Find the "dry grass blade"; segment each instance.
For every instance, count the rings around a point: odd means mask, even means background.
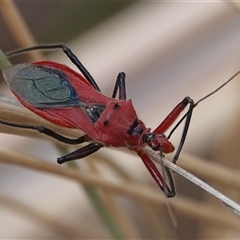
[[[107,179],[101,178],[98,176],[91,175],[88,173],[81,173],[73,169],[60,167],[60,166],[53,164],[40,160],[26,156],[18,154],[0,151],[0,161],[3,163],[14,164],[28,168],[46,172],[62,176],[73,180],[82,182],[84,184],[98,188],[104,189],[106,191],[117,194],[123,194],[138,200],[144,201],[149,204],[154,204],[161,205],[165,204],[165,196],[156,188],[152,189],[147,186],[145,187],[140,184],[132,183],[125,184],[125,182],[121,183],[113,182]],[[204,219],[205,222],[209,222],[213,225],[222,226],[239,229],[240,225],[239,218],[233,215],[227,211],[222,211],[222,214],[219,214],[219,207],[210,206],[201,202],[194,201],[178,196],[176,201],[175,199],[170,202],[176,212],[182,213],[186,216],[190,217],[194,219]]]
[[[16,7],[13,1],[9,0],[4,0],[0,1],[0,8],[1,14],[3,17],[8,27],[15,39],[15,40],[20,47],[24,47],[29,46],[36,45],[36,42],[28,27],[17,8]],[[33,60],[38,60],[42,58],[42,57],[41,53],[37,52],[30,52],[32,53],[28,53],[31,58],[35,59]]]
[[[0,204],[6,208],[10,208],[12,210],[21,214],[23,214],[30,218],[43,224],[44,225],[48,228],[59,233],[60,233],[67,238],[80,238],[78,237],[84,238],[88,238],[92,239],[97,237],[102,238],[96,232],[94,233],[89,229],[87,229],[79,224],[77,222],[77,224],[65,222],[53,217],[46,212],[41,211],[28,205],[26,205],[15,200],[1,196],[0,197]]]
[[[77,137],[81,134],[81,130],[72,130],[68,128],[65,128],[57,126],[37,116],[29,111],[19,107],[8,106],[0,104],[0,108],[1,116],[1,120],[8,122],[17,123],[21,123],[39,126],[44,126],[53,130],[61,134],[72,137]],[[27,136],[43,138],[45,136],[33,130],[31,130],[21,129],[17,127],[11,127],[1,124],[0,125],[0,132],[5,133],[24,136]]]
[[[190,181],[203,189],[218,199],[225,205],[230,208],[233,212],[239,216],[240,216],[240,205],[235,202],[224,195],[218,191],[217,190],[201,180],[190,173],[181,168],[175,164],[165,159],[162,159],[164,165],[173,171],[177,173]],[[162,164],[160,158],[159,160],[159,156],[155,156],[157,155],[151,151],[148,151],[148,154],[151,155],[152,159]]]
[[[239,191],[240,187],[240,171],[237,169],[208,160],[208,162],[206,159],[199,157],[193,155],[188,153],[182,153],[180,156],[179,161],[179,165],[181,166],[192,173],[202,177],[205,179],[217,182],[223,186]]]
[[[111,215],[111,216],[115,221],[122,233],[129,239],[139,239],[139,236],[140,237],[135,228],[133,228],[130,220],[126,214],[124,214],[124,213],[114,197],[106,191],[103,190],[99,196],[104,201],[102,202],[107,203],[106,206],[107,209]],[[87,165],[91,173],[97,176],[102,177],[101,173],[93,157],[90,156],[85,162]],[[122,177],[126,176],[125,172],[118,166],[117,166],[113,164],[110,166],[114,166],[114,168],[116,172],[121,174]],[[101,163],[105,160],[103,159],[105,158],[101,159]]]

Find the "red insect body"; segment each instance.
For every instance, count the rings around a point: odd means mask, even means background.
[[[125,87],[125,74],[121,72],[118,76],[112,97],[107,97],[101,93],[95,81],[72,52],[64,45],[51,45],[49,46],[40,46],[14,52],[16,54],[26,51],[41,49],[61,48],[71,60],[80,70],[83,75],[77,73],[68,67],[59,63],[48,61],[37,62],[30,64],[22,64],[10,67],[3,70],[4,78],[11,89],[21,103],[26,107],[38,115],[51,122],[62,126],[76,129],[80,129],[85,132],[85,135],[77,139],[70,139],[53,132],[49,129],[42,127],[14,124],[2,121],[0,123],[17,127],[28,128],[37,130],[60,141],[71,144],[77,144],[85,142],[92,141],[89,145],[58,159],[58,162],[61,163],[87,156],[104,146],[125,147],[136,152],[141,158],[155,181],[168,197],[173,197],[175,193],[172,177],[168,168],[164,168],[170,184],[170,189],[162,176],[144,149],[146,145],[150,146],[153,150],[161,153],[169,153],[174,151],[174,147],[163,133],[169,128],[188,104],[193,108],[194,106],[192,100],[187,97],[173,109],[173,110],[159,126],[152,133],[138,117],[132,104],[132,100],[126,100]],[[175,157],[175,162],[183,146],[191,116],[191,111],[188,113],[177,125],[186,117],[186,122],[183,135]],[[119,92],[119,100],[115,100],[117,89]]]
[[[59,71],[61,70],[70,83],[73,88],[77,90],[79,100],[86,104],[84,108],[95,105],[104,105],[105,109],[101,114],[97,122],[93,123],[83,109],[76,106],[69,106],[58,108],[43,108],[41,109],[31,105],[15,93],[15,95],[23,105],[38,115],[49,121],[62,126],[76,129],[80,129],[86,133],[90,138],[99,142],[106,146],[125,147],[132,149],[141,147],[144,143],[141,139],[143,134],[150,133],[150,128],[146,129],[145,125],[139,120],[133,107],[131,100],[117,100],[106,96],[94,89],[92,85],[88,83],[84,77],[66,66],[58,63],[46,61],[32,63],[37,66],[50,67],[51,71],[54,68]],[[138,122],[139,128],[141,128],[142,133],[138,135],[123,134],[136,119]]]

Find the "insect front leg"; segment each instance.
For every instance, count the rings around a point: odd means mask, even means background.
[[[114,88],[112,96],[112,98],[116,98],[117,92],[119,89],[119,100],[126,100],[126,93],[125,78],[125,74],[126,73],[122,72],[118,74],[116,82]]]
[[[189,109],[188,111],[179,121],[174,127],[171,131],[167,138],[168,139],[170,138],[173,133],[183,120],[186,119],[185,122],[183,131],[180,142],[177,149],[175,154],[172,160],[173,163],[176,163],[177,160],[181,151],[186,138],[192,114],[192,111],[195,105],[194,104],[193,100],[189,97],[185,97],[170,113],[163,121],[153,132],[153,133],[157,134],[161,134],[165,132],[173,123],[179,116],[181,112],[185,109],[187,105],[189,105]]]
[[[165,169],[168,179],[168,181],[170,185],[170,188],[167,184],[159,171],[148,155],[142,150],[137,151],[137,153],[138,153],[146,167],[153,178],[158,185],[168,198],[176,196],[175,195],[175,189],[174,184],[170,170],[166,167],[164,165],[164,171]]]

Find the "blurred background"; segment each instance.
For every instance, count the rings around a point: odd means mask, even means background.
[[[140,119],[154,130],[164,118],[186,95],[196,101],[208,94],[240,70],[240,6],[232,2],[143,2],[139,1],[57,2],[21,2],[15,1],[16,5],[38,44],[43,43],[66,43],[79,58],[95,79],[103,93],[110,96],[118,73],[123,70],[126,74],[127,86],[127,98],[132,100]],[[114,238],[99,217],[85,193],[75,182],[56,176],[11,165],[0,164],[0,193],[3,199],[9,199],[0,206],[0,238],[6,238],[100,238]],[[230,212],[229,219],[236,223],[234,214],[199,188],[180,177],[175,172],[174,176],[177,188],[177,196],[168,202],[176,202],[183,198],[213,209],[213,219],[196,214],[186,213],[173,207],[173,211],[178,223],[178,227],[174,226],[165,204],[150,206],[142,201],[123,196],[113,196],[118,205],[116,212],[125,217],[128,230],[124,238],[151,239],[176,239],[233,238],[239,236],[239,228],[217,220],[218,216]],[[223,182],[231,177],[231,171],[239,171],[239,137],[239,93],[240,77],[237,77],[234,81],[195,108],[184,148],[184,152],[206,159],[210,169],[216,162],[221,169],[227,168],[229,175],[219,175]],[[55,164],[57,157],[61,155],[50,141],[0,134],[1,149],[12,151],[43,159]],[[100,152],[118,164],[135,179],[146,187],[159,191],[139,158],[126,152],[113,149],[101,149]],[[36,209],[44,215],[61,221],[62,225],[81,227],[93,235],[81,235],[81,232],[68,233],[61,231],[59,225],[46,224],[6,203],[11,199],[32,209]],[[5,52],[30,45],[22,43],[14,37],[11,28],[1,16],[9,14],[4,4],[0,3],[1,12],[0,21],[0,48]],[[211,170],[205,169],[200,177],[236,201],[240,200],[237,190],[204,176],[211,176]],[[46,53],[45,57],[75,68],[63,53],[57,52]],[[172,143],[177,147],[181,134],[182,126],[172,136]],[[12,59],[12,63],[32,61],[27,55]],[[13,97],[2,80],[1,95]],[[178,164],[187,168],[184,164],[184,159],[180,159]],[[111,173],[111,169],[102,167],[104,172]],[[77,164],[84,165],[84,161],[79,160]]]

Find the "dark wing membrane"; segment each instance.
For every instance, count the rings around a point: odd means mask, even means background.
[[[17,65],[11,66],[3,70],[3,76],[12,91],[21,99],[33,106],[41,108],[47,108],[73,106],[80,106],[81,104],[79,100],[78,101],[79,97],[73,87],[69,83],[63,71],[61,71],[51,67],[37,66],[33,64],[21,64]]]
[[[105,110],[106,106],[107,105],[87,105],[85,108],[85,110],[90,120],[94,123],[96,123],[100,117],[103,111]]]

